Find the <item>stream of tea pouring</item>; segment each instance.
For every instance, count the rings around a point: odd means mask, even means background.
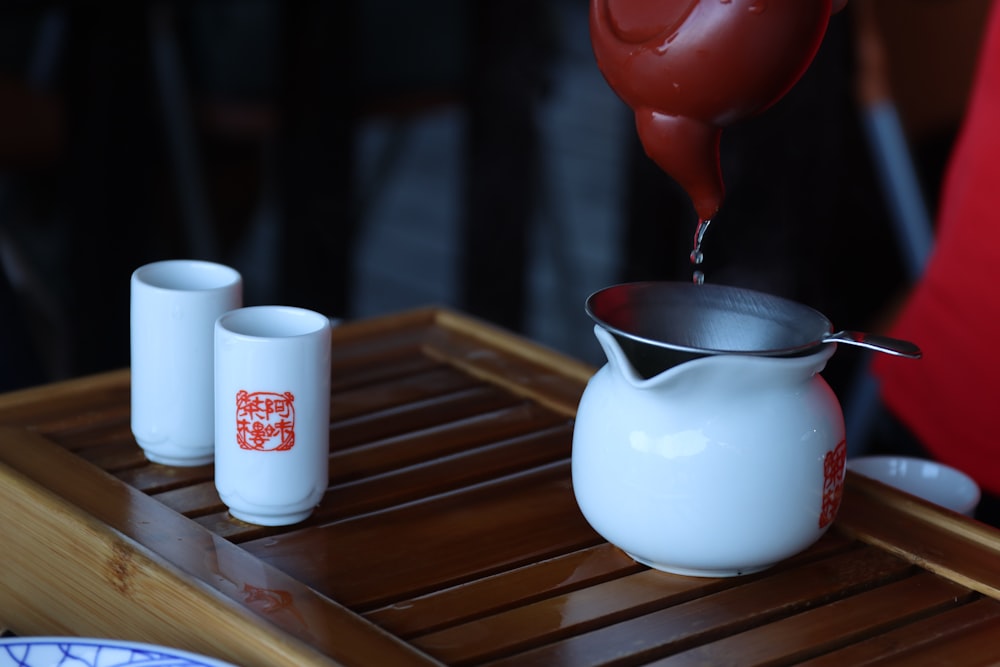
[[[695,284],[704,284],[705,278],[704,272],[698,268],[704,262],[704,254],[702,250],[705,235],[708,228],[711,223],[711,218],[707,219],[700,219],[696,228],[693,243],[693,248],[690,254],[690,263],[695,266],[692,279]]]

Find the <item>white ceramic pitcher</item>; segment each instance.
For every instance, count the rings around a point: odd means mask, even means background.
[[[777,358],[717,354],[683,363],[647,379],[636,373],[613,336],[598,325],[594,330],[609,360],[590,380],[579,405],[573,438],[572,477],[577,501],[586,519],[599,534],[638,561],[655,568],[686,575],[729,576],[761,570],[808,547],[826,531],[839,508],[846,460],[843,416],[835,395],[819,374],[834,351],[833,345],[805,357]]]
[[[770,295],[735,288],[667,283],[620,285],[594,294],[588,301],[588,311],[597,323],[594,330],[608,361],[589,381],[578,408],[573,437],[572,476],[575,495],[584,516],[598,533],[639,562],[669,572],[701,576],[732,576],[761,570],[810,546],[828,530],[839,508],[845,475],[846,453],[844,420],[838,399],[820,374],[837,347],[827,339],[829,322],[814,310]]]

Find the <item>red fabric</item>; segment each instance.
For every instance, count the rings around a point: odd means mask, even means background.
[[[891,333],[919,344],[925,357],[917,361],[879,356],[873,368],[881,383],[883,400],[890,410],[915,434],[934,457],[967,472],[987,491],[1000,495],[1000,281],[1000,2],[993,3],[967,114],[945,176],[934,251],[925,275],[910,297]]]

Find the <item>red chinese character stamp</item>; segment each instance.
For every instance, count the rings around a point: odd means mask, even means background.
[[[295,422],[294,397],[291,393],[251,392],[240,390],[236,396],[236,431],[237,441],[241,449],[264,451],[282,451],[291,449],[295,443]]]
[[[821,512],[819,518],[819,528],[826,528],[835,518],[841,502],[843,492],[846,460],[846,441],[842,440],[833,450],[827,452],[824,458],[824,482]]]

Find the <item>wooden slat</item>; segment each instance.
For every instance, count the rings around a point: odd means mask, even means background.
[[[42,432],[61,441],[67,448],[90,460],[95,460],[99,456],[91,454],[91,450],[96,450],[117,448],[123,450],[136,451],[135,441],[131,431],[129,414],[109,414],[105,413],[100,421],[92,420],[85,428],[64,429],[57,432]]]
[[[588,587],[606,580],[635,573],[646,569],[624,554],[620,549],[605,543],[533,563],[452,587],[446,587],[425,595],[400,601],[367,613],[366,617],[402,637],[410,637],[418,633],[425,633],[526,604],[570,590]]]
[[[530,428],[535,424],[548,426],[566,419],[493,388],[476,388],[458,394],[408,405],[398,409],[381,411],[360,423],[356,420],[334,424],[331,429],[331,456],[340,459],[342,465],[348,465],[351,459],[360,459],[359,453],[363,452],[372,462],[356,462],[359,467],[366,470],[372,470],[392,464],[391,460],[378,463],[380,451],[397,450],[392,456],[412,458],[420,454],[406,454],[391,444],[395,442],[414,442],[420,436],[430,434],[469,430],[471,425],[479,424],[481,429],[487,422],[496,428],[505,429],[507,434]],[[452,447],[462,447],[458,441]]]
[[[438,364],[420,372],[399,376],[376,382],[369,382],[349,390],[339,389],[332,390],[330,419],[334,423],[411,403],[475,388],[482,388],[482,383],[446,365]],[[360,381],[355,376],[341,373],[342,378],[356,384]]]
[[[425,334],[412,332],[408,336],[415,339],[411,347],[393,350],[390,354],[378,357],[360,356],[365,351],[356,345],[348,349],[338,349],[335,341],[331,372],[331,391],[340,393],[377,384],[388,386],[417,374],[434,370],[440,368],[440,362],[434,359],[420,354],[419,346],[415,343]],[[393,341],[384,341],[388,346]]]
[[[619,548],[603,543],[596,546],[532,564],[393,604],[367,613],[367,617],[402,637],[424,635],[518,608],[573,591],[585,590],[612,580],[640,573],[657,581],[670,581],[678,578],[652,571],[629,558]],[[835,533],[828,533],[819,543],[780,566],[789,567],[827,557],[852,547],[852,543]],[[705,589],[716,590],[749,582],[753,577],[720,580],[679,578],[683,582],[701,583]],[[692,585],[689,590],[698,590],[698,585]],[[649,604],[647,595],[643,604]]]
[[[149,463],[142,452],[136,445],[128,425],[124,425],[106,431],[106,438],[102,444],[87,443],[85,447],[74,449],[81,460],[86,461],[104,470],[111,472],[121,472],[145,466]],[[68,440],[60,439],[62,444]]]
[[[190,518],[202,516],[209,514],[219,514],[226,511],[215,487],[214,478],[203,481],[186,484],[177,488],[150,492],[149,495],[167,507]]]
[[[653,572],[644,577],[678,589],[676,599],[666,594],[634,607],[627,602],[636,593],[617,590],[625,581],[619,580],[582,592],[570,594],[479,621],[475,627],[457,627],[415,639],[413,643],[450,665],[478,664],[490,658],[497,665],[601,665],[628,658],[634,664],[740,632],[835,599],[909,576],[913,570],[907,562],[875,549],[834,554],[831,558],[777,571],[763,578],[725,579],[692,600],[682,586],[707,587],[706,579],[689,579]],[[464,631],[465,640],[455,641]]]
[[[558,463],[427,500],[355,518],[240,544],[249,553],[355,609],[362,610],[462,582],[489,573],[566,553],[601,541],[579,513],[567,478],[568,462]],[[525,521],[524,507],[532,508],[531,521]]]
[[[360,385],[389,381],[393,378],[438,365],[436,361],[420,353],[420,348],[429,331],[435,326],[435,313],[433,309],[419,309],[411,311],[358,321],[336,327],[332,330],[331,391],[338,392]]]
[[[502,440],[527,435],[556,427],[569,425],[568,420],[556,414],[542,410],[534,403],[477,402],[478,409],[465,410],[459,405],[452,411],[450,407],[434,406],[436,417],[424,417],[430,424],[404,432],[383,437],[374,435],[368,442],[332,449],[330,460],[330,474],[335,481],[345,481],[399,469],[422,462],[472,449]],[[335,427],[330,435],[335,441],[339,434]],[[569,455],[569,442],[565,452]]]
[[[452,451],[450,447],[438,455],[385,472],[334,484],[320,511],[324,519],[333,520],[404,504],[420,499],[510,476],[519,472],[545,467],[560,461],[568,462],[571,446],[572,426],[563,422],[548,424],[540,421],[530,430],[496,428],[492,430],[477,429],[468,441],[477,443],[475,448]]]
[[[919,657],[927,645],[940,642],[949,643],[957,638],[961,640],[966,631],[986,623],[996,623],[1000,618],[1000,603],[990,598],[980,598],[969,603],[948,609],[936,614],[853,643],[810,660],[800,662],[801,667],[841,667],[848,665],[855,667],[878,664],[889,659],[902,658],[907,665],[919,664],[915,657]]]
[[[113,473],[116,477],[133,488],[151,494],[166,492],[173,489],[181,489],[208,482],[214,486],[214,469],[212,465],[185,467],[178,467],[166,466],[146,461],[143,465],[123,470],[118,470]]]
[[[130,406],[129,372],[125,369],[21,390],[0,395],[0,423],[7,425],[25,425],[47,434],[86,431],[96,423],[105,423],[109,419],[119,420],[129,414]]]
[[[556,606],[575,610],[575,620],[582,625],[598,621],[601,609],[612,609],[619,615],[627,608],[629,614],[640,614],[645,609],[664,606],[664,601],[656,596],[670,586],[674,587],[672,603],[701,594],[745,584],[774,573],[760,573],[746,577],[715,579],[675,577],[637,565],[619,549],[603,544],[591,549],[515,570],[426,596],[423,600],[408,601],[366,615],[406,637],[423,636],[432,637],[443,631],[445,635],[479,627],[478,620],[484,619],[487,625],[496,621],[492,617],[517,616],[524,612],[523,608],[539,604],[547,607]],[[853,547],[852,543],[833,533],[829,533],[814,546],[777,567],[788,568],[829,557]],[[606,570],[591,566],[573,571],[573,577],[556,578],[579,553],[600,555],[610,568]],[[473,618],[458,619],[453,606],[484,600],[503,601],[494,610],[478,606],[465,612]],[[610,599],[607,592],[619,587],[628,593],[628,604]],[[559,633],[566,629],[538,628],[531,622],[532,632]],[[590,596],[596,603],[588,610],[583,602]],[[422,601],[431,601],[434,605],[430,610],[423,605]],[[558,567],[555,574],[549,573],[553,563]],[[566,603],[571,595],[578,596],[572,603]],[[444,615],[450,622],[436,616],[435,611]],[[587,574],[586,585],[578,577]]]
[[[943,665],[980,666],[994,666],[1000,663],[1000,641],[996,641],[1000,633],[1000,620],[992,618],[982,623],[977,624],[962,631],[940,637],[931,642],[924,643],[908,651],[889,656],[875,663],[883,667],[939,667]]]
[[[429,335],[424,348],[427,353],[443,359],[474,376],[533,400],[561,414],[573,416],[586,382],[593,374],[593,368],[552,351],[534,345],[526,346],[524,341],[498,329],[487,326],[472,327],[467,320],[443,313],[439,316],[453,326],[434,329]],[[517,354],[503,354],[510,350]]]
[[[419,401],[391,407],[350,419],[333,422],[330,437],[332,451],[348,448],[395,436],[403,435],[440,425],[446,421],[452,421],[511,406],[522,401],[517,397],[485,384],[442,397],[432,397]]]
[[[661,667],[687,667],[710,664],[722,667],[767,664],[792,664],[824,652],[832,647],[888,629],[970,601],[973,593],[954,583],[923,571],[913,577],[898,581],[785,618],[770,624],[721,639],[651,663]]]

